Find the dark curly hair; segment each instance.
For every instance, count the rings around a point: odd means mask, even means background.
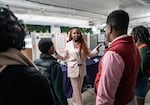
[[[14,15],[12,11],[6,8],[2,7],[0,7],[0,52],[4,52],[8,50],[10,48],[15,48],[19,50],[21,50],[25,45],[24,38],[26,34],[25,27],[25,26],[22,21],[18,20],[16,16]]]
[[[133,28],[131,33],[134,35],[134,39],[136,43],[138,39],[143,43],[145,43],[149,45],[150,45],[150,36],[149,32],[147,28],[143,26],[137,26]]]

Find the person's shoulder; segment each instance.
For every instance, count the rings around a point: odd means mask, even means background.
[[[34,67],[31,67],[23,65],[10,65],[6,67],[6,71],[10,72],[8,71],[10,71],[17,75],[18,73],[18,75],[22,75],[22,76],[31,78],[34,77],[42,77],[41,73]]]
[[[140,54],[142,58],[146,59],[150,59],[150,47],[148,46],[146,46],[140,49]]]
[[[105,57],[111,57],[109,58],[113,57],[120,56],[116,51],[110,51],[112,50],[108,51],[107,51],[104,56]]]
[[[55,69],[59,67],[60,67],[60,63],[56,62],[58,61],[54,61],[50,63],[49,67],[53,69]]]
[[[66,46],[69,46],[74,43],[73,42],[72,40],[68,42],[67,42]]]
[[[144,51],[149,52],[150,52],[150,46],[145,46],[141,48],[140,47],[140,51],[146,52]]]
[[[39,63],[43,62],[43,60],[39,58],[36,58],[34,61],[35,64],[41,64]]]

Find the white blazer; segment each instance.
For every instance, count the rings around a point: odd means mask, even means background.
[[[67,76],[71,78],[75,78],[79,76],[85,76],[87,74],[86,69],[86,58],[81,58],[82,65],[80,66],[78,66],[78,56],[77,56],[73,42],[74,41],[69,41],[66,45],[64,56],[65,57],[63,57],[59,55],[55,56],[59,59],[68,61],[67,62]],[[91,57],[95,56],[99,53],[98,52],[96,48],[91,51],[89,49],[89,53],[90,52],[88,56]],[[81,52],[81,56],[83,54],[82,50]]]

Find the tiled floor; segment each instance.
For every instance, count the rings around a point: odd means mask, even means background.
[[[94,90],[93,88],[89,88],[88,90],[82,93],[82,97],[83,99],[84,105],[95,105],[95,101]],[[71,102],[72,101],[70,97],[68,100],[69,105],[72,105]]]
[[[150,89],[146,97],[145,104],[146,105],[150,105]]]
[[[94,92],[93,88],[89,88],[88,90],[83,93],[82,94],[84,105],[95,105],[95,99]],[[146,97],[145,105],[150,105],[150,90]],[[68,101],[69,105],[73,105],[71,103],[71,98],[69,98]]]

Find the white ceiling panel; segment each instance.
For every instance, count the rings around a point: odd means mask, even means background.
[[[4,5],[8,5],[11,10],[18,14],[30,14],[34,15],[51,16],[55,16],[65,18],[63,17],[69,18],[85,20],[90,22],[94,24],[94,25],[103,24],[106,22],[107,15],[112,11],[118,9],[122,9],[128,12],[130,17],[130,26],[138,25],[140,24],[144,25],[148,25],[150,22],[150,0],[0,0],[0,4]]]

